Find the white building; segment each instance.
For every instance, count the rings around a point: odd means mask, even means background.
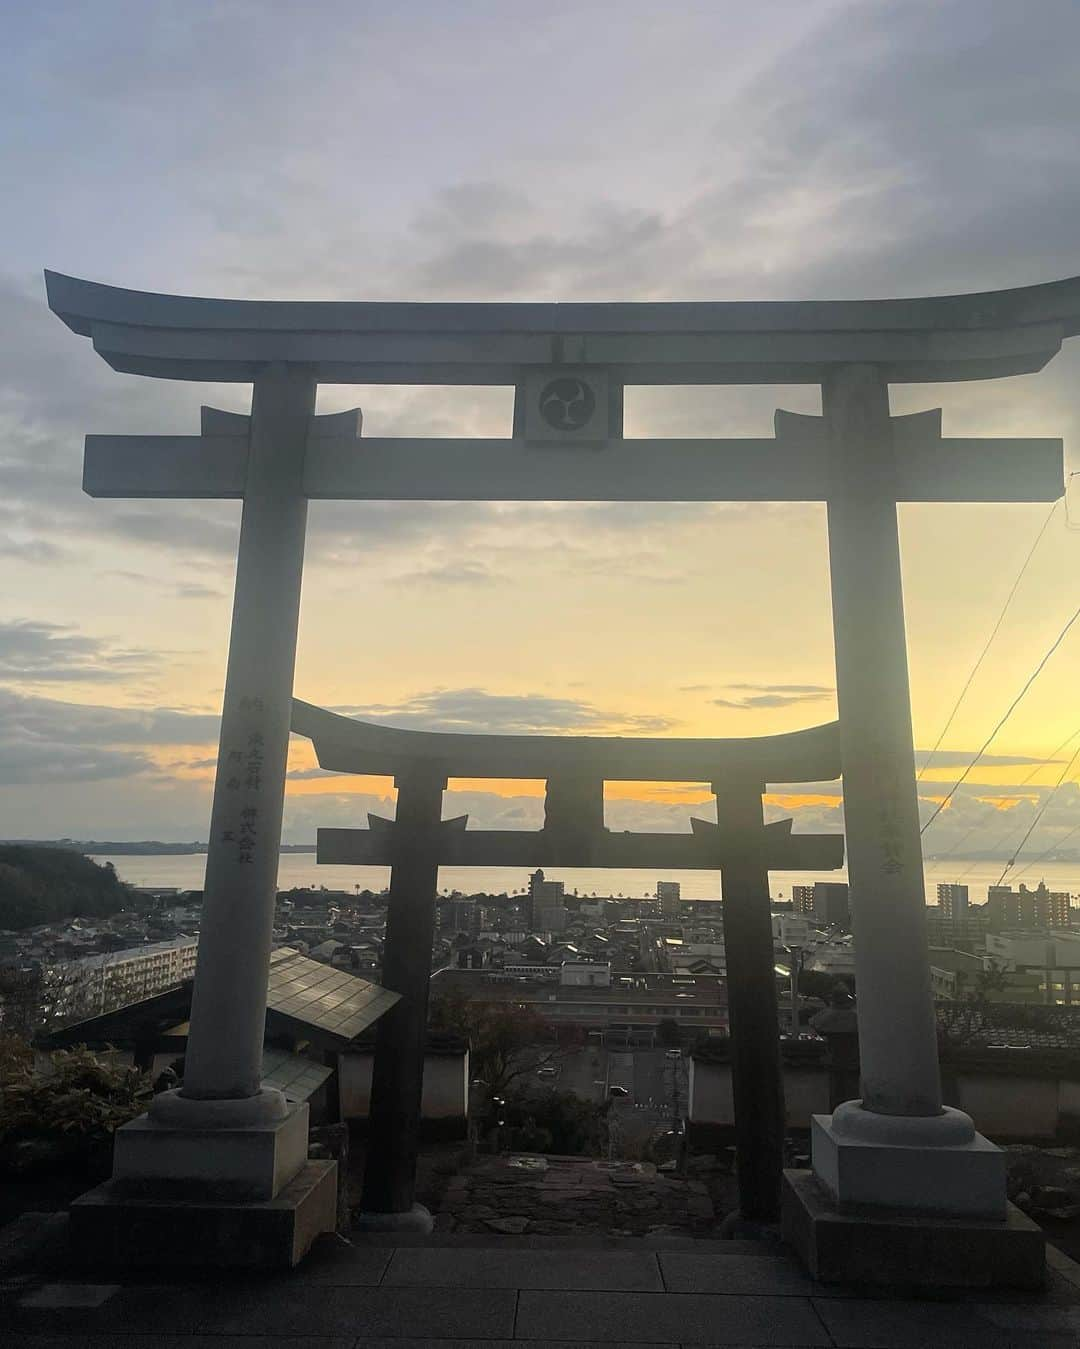
[[[850,979],[855,976],[855,954],[852,940],[848,936],[837,941],[820,943],[814,947],[804,964],[804,969],[820,972],[837,978]]]
[[[611,984],[611,965],[605,964],[585,962],[565,961],[561,965],[560,984],[564,986],[581,987],[596,987],[609,988]]]
[[[1039,991],[1047,1004],[1068,1005],[1080,1004],[1080,933],[1061,931],[1042,933],[1003,934],[988,932],[985,937],[986,965],[1012,973],[1039,976]]]
[[[55,1018],[89,1017],[150,997],[180,984],[194,975],[198,942],[196,938],[183,936],[172,940],[78,959],[57,967],[54,971],[56,989],[54,1003],[47,1011]]]
[[[547,981],[553,981],[559,976],[555,967],[540,963],[508,963],[503,966],[503,974],[511,977]]]

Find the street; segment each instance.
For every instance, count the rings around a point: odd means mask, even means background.
[[[623,1087],[630,1094],[614,1098],[619,1134],[628,1141],[638,1141],[653,1133],[662,1125],[671,1127],[676,1083],[678,1090],[677,1117],[685,1116],[688,1103],[688,1060],[684,1057],[668,1058],[665,1049],[606,1050],[599,1045],[590,1045],[558,1060],[554,1065],[557,1070],[556,1076],[534,1079],[536,1084],[553,1090],[573,1092],[584,1099],[600,1104],[609,1087]]]

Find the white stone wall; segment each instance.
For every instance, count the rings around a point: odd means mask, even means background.
[[[450,1119],[467,1117],[468,1108],[469,1056],[467,1052],[462,1055],[427,1055],[425,1062],[421,1111],[423,1119]],[[338,1056],[338,1066],[341,1118],[345,1120],[367,1118],[369,1111],[373,1061],[373,1053],[348,1052]]]
[[[958,1107],[972,1116],[977,1129],[991,1138],[1054,1138],[1061,1124],[1080,1121],[1080,1080],[1000,1075],[973,1072],[955,1076],[945,1094],[947,1104]],[[726,1125],[735,1123],[730,1064],[707,1064],[691,1058],[689,1077],[689,1118],[692,1123]],[[826,1069],[787,1069],[783,1072],[787,1127],[808,1128],[812,1113],[829,1114],[829,1083]]]
[[[734,1105],[731,1068],[729,1064],[706,1064],[691,1058],[689,1074],[689,1118],[692,1123],[734,1125]],[[816,1069],[788,1070],[783,1073],[787,1128],[809,1128],[812,1113],[829,1113],[829,1088],[827,1072]]]
[[[1059,1080],[984,1074],[964,1074],[957,1078],[956,1100],[948,1092],[946,1103],[957,1106],[972,1117],[978,1130],[992,1138],[1021,1136],[1051,1138],[1057,1133],[1060,1115]]]

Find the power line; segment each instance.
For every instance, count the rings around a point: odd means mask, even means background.
[[[936,808],[920,831],[922,836],[948,804],[1024,697],[1049,660],[1080,616],[1080,608],[1077,607],[1008,708],[983,743],[976,755]]]
[[[1012,857],[1006,864],[996,884],[1000,885],[1006,874],[1016,862],[1023,847],[1029,838],[1048,807],[1054,796],[1072,770],[1080,755],[1079,746],[1059,777],[1058,781],[1039,807],[1032,821],[1016,849]]]
[[[958,696],[934,745],[916,776],[917,783],[921,779],[951,726],[960,706],[1003,623],[1005,616],[1032,559],[1047,529],[1059,503],[1054,501],[1029,550],[1006,598],[996,621]]]
[[[1073,740],[1080,734],[1080,727],[1078,727],[1044,758],[1032,767],[1028,773],[1016,786],[1017,793],[1032,780],[1034,776],[1056,759],[1057,755]],[[936,857],[931,865],[936,868],[962,848],[972,836],[985,828],[987,821],[979,821],[969,828],[952,847]],[[988,851],[994,854],[1012,835],[1015,829],[1011,827],[1002,833]],[[959,882],[978,865],[978,861],[972,861],[957,878]]]
[[[1045,859],[1053,852],[1059,849],[1072,837],[1080,831],[1080,822],[1063,836],[1040,854],[1025,865],[1016,875],[1013,879],[1018,880],[1029,872],[1035,866]]]

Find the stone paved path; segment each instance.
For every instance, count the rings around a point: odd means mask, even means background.
[[[800,1349],[1076,1349],[1080,1330],[1080,1268],[1054,1253],[1049,1290],[1040,1296],[980,1293],[916,1300],[813,1283],[790,1255],[752,1242],[668,1239],[670,1246],[654,1249],[642,1238],[609,1239],[602,1249],[592,1237],[486,1237],[322,1239],[297,1271],[272,1275],[207,1274],[197,1281],[178,1272],[128,1280],[118,1274],[81,1275],[63,1268],[29,1270],[0,1283],[0,1344],[5,1349],[546,1349],[708,1349],[712,1346]]]
[[[608,1236],[713,1235],[717,1219],[706,1186],[700,1181],[659,1174],[650,1163],[603,1163],[590,1158],[524,1155],[481,1159],[449,1180],[436,1217],[436,1231],[485,1234],[497,1233],[558,1236],[594,1233]]]

